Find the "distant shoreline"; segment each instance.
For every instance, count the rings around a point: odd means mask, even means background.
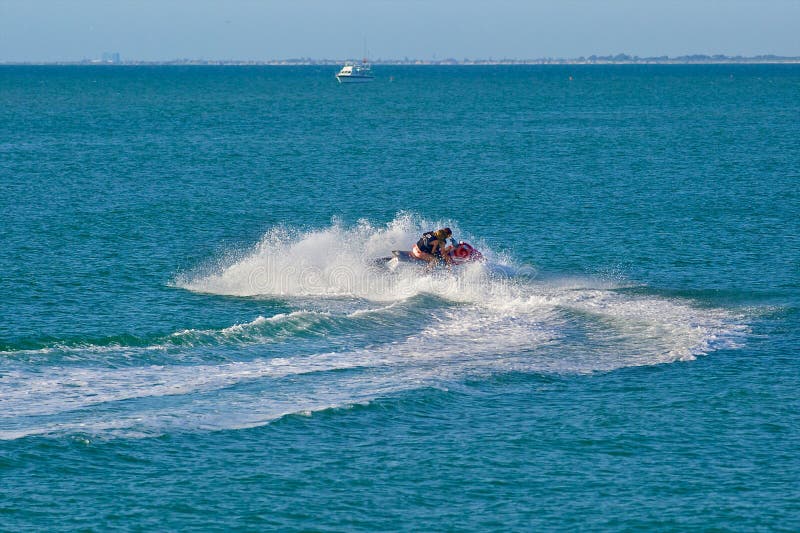
[[[749,57],[713,55],[694,55],[674,57],[663,56],[642,58],[623,54],[612,56],[593,56],[570,59],[549,58],[531,59],[467,59],[459,60],[450,58],[441,60],[405,59],[376,59],[370,62],[374,65],[393,66],[475,66],[552,65],[684,65],[775,64],[800,64],[800,57],[788,57],[769,55]],[[0,66],[336,66],[353,60],[331,59],[293,58],[270,60],[224,60],[180,59],[161,61],[140,61],[136,60],[110,61],[94,59],[86,59],[78,61],[49,61],[45,62],[29,61],[20,62],[0,61]]]

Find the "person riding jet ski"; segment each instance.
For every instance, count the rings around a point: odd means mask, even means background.
[[[432,268],[438,262],[442,261],[449,265],[450,263],[450,258],[448,254],[447,239],[453,236],[450,228],[443,228],[435,231],[431,231],[424,233],[411,250],[411,255],[416,258],[422,260],[427,261]]]
[[[392,250],[392,256],[378,258],[374,260],[376,265],[386,266],[393,271],[401,263],[427,263],[429,270],[434,268],[439,264],[444,263],[448,269],[457,266],[478,262],[485,262],[484,256],[471,245],[463,241],[456,242],[452,237],[452,233],[448,227],[436,231],[426,232],[413,247],[411,251],[399,250]],[[448,237],[452,245],[445,244]]]

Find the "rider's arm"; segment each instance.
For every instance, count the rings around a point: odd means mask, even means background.
[[[434,255],[438,249],[439,257],[447,263],[449,264],[450,260],[447,250],[446,241],[442,241],[436,240],[434,247]]]

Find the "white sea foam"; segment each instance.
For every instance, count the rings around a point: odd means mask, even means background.
[[[94,368],[50,367],[45,374],[16,370],[6,373],[0,383],[0,420],[15,421],[31,417],[59,418],[58,422],[15,423],[8,429],[0,430],[0,438],[16,438],[22,435],[79,428],[83,431],[104,430],[121,417],[131,421],[131,430],[148,433],[185,427],[187,420],[205,419],[202,428],[245,427],[265,422],[290,412],[309,411],[367,401],[385,394],[431,385],[477,373],[515,369],[515,359],[510,352],[533,349],[553,340],[557,333],[499,315],[489,316],[474,308],[444,312],[437,322],[402,341],[354,351],[321,353],[207,365],[181,365],[126,368]],[[156,397],[192,397],[191,402],[165,403],[165,408],[153,408],[129,402]],[[208,414],[220,411],[221,404],[227,414],[211,424]],[[259,393],[235,390],[254,383]],[[212,406],[203,398],[213,392],[216,404]],[[315,374],[298,388],[297,380]],[[91,409],[99,406],[104,407],[99,412]],[[288,383],[280,380],[293,377]]]
[[[346,227],[338,223],[322,230],[302,232],[285,228],[277,228],[268,232],[258,244],[244,256],[212,273],[184,274],[175,279],[175,285],[196,292],[236,296],[262,296],[321,297],[344,296],[376,301],[395,301],[423,293],[447,294],[463,287],[451,282],[462,278],[435,274],[421,275],[418,268],[403,269],[391,275],[373,263],[376,258],[390,256],[393,249],[409,250],[421,232],[446,224],[421,221],[404,214],[384,227],[376,227],[364,221],[353,227]],[[487,268],[465,270],[486,276]],[[498,258],[490,264],[498,268],[507,266]],[[493,253],[486,251],[492,259]]]
[[[270,232],[254,250],[216,272],[179,277],[176,285],[195,291],[236,296],[283,295],[303,301],[304,310],[265,317],[219,329],[178,331],[156,344],[184,348],[206,343],[245,345],[279,342],[271,326],[286,324],[301,328],[314,328],[321,320],[386,321],[403,315],[402,301],[424,293],[438,298],[421,305],[418,332],[362,349],[337,352],[304,351],[302,343],[285,357],[209,363],[111,368],[100,366],[38,366],[34,372],[23,367],[6,371],[0,377],[0,438],[7,439],[33,434],[76,431],[148,435],[171,431],[254,427],[289,413],[305,412],[366,402],[385,395],[426,386],[443,386],[466,377],[509,372],[587,373],[688,360],[714,350],[739,346],[747,331],[743,318],[723,309],[699,308],[688,301],[620,290],[618,284],[590,279],[532,279],[528,276],[495,277],[479,264],[453,272],[428,273],[415,269],[394,273],[375,269],[369,260],[408,245],[421,228],[435,227],[402,217],[379,230],[364,222],[351,229],[335,224],[327,229],[303,233],[281,230]],[[336,311],[330,296],[346,296],[348,302],[361,302]]]
[[[172,431],[254,427],[287,414],[367,402],[379,397],[425,386],[443,386],[461,378],[509,372],[535,372],[584,373],[637,365],[649,365],[686,359],[707,350],[721,337],[729,345],[736,341],[724,316],[697,310],[679,303],[634,301],[629,308],[626,298],[600,291],[584,297],[552,295],[543,299],[510,301],[491,310],[474,305],[445,308],[435,313],[427,327],[403,340],[352,351],[301,354],[278,358],[214,364],[106,368],[52,367],[33,372],[22,370],[7,371],[0,382],[0,420],[5,420],[0,438],[9,439],[31,434],[80,431],[127,435],[152,435]],[[581,350],[567,350],[561,345],[563,328],[571,319],[561,309],[596,315],[599,322],[610,321],[611,334],[599,331],[612,346],[598,349],[587,343]],[[635,315],[635,322],[625,322]]]

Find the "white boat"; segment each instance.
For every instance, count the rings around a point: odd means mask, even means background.
[[[371,73],[371,65],[365,61],[360,64],[356,64],[348,61],[336,75],[336,77],[339,83],[349,83],[368,82],[374,80],[374,77]]]

